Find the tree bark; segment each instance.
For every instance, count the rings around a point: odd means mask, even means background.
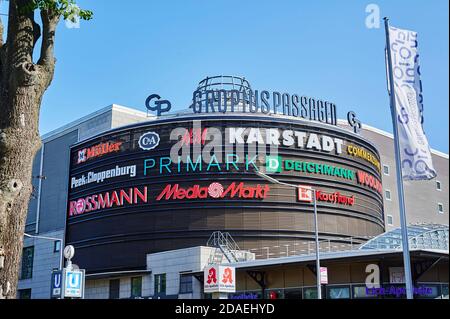
[[[41,16],[43,28],[41,54],[38,64],[33,62],[33,50],[38,39],[41,35],[40,26],[34,21],[34,11],[25,14],[18,10],[30,0],[10,0],[7,39],[5,43],[0,39],[0,254],[4,255],[4,264],[0,271],[0,298],[15,298],[23,246],[23,236],[28,209],[28,203],[32,190],[31,178],[33,160],[41,144],[39,132],[39,114],[42,97],[52,80],[54,71],[55,60],[53,56],[53,46],[56,26],[60,17],[46,10],[41,11]]]

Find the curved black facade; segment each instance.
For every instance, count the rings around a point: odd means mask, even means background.
[[[330,240],[322,245],[336,244],[344,249],[361,242],[384,231],[384,223],[379,154],[372,144],[359,136],[335,126],[272,116],[202,116],[200,128],[194,116],[152,121],[110,131],[72,147],[66,241],[76,247],[75,263],[92,272],[145,268],[147,253],[206,244],[211,233],[216,230],[229,231],[242,249],[250,249],[263,258],[270,245],[272,254],[283,256],[287,245],[298,251],[307,250],[310,242],[314,240],[313,207],[311,203],[300,201],[298,192],[292,188],[267,182],[254,172],[259,169],[284,182],[314,187],[317,191],[320,240]],[[175,146],[185,146],[176,156],[169,157]],[[217,142],[215,150],[201,152],[213,144],[211,139]],[[186,161],[177,164],[178,155]],[[190,148],[190,155],[182,154]]]

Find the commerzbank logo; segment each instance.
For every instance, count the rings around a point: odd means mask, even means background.
[[[312,162],[298,161],[294,160],[284,159],[280,156],[266,156],[266,172],[271,173],[280,173],[284,171],[293,171],[306,173],[313,174],[318,174],[338,177],[350,180],[355,180],[355,174],[353,170],[348,169],[336,166],[325,164]]]

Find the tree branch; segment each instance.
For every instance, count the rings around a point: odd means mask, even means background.
[[[55,35],[56,27],[58,23],[60,18],[59,14],[54,12],[50,9],[42,9],[40,13],[43,27],[42,38],[41,53],[38,62],[39,65],[53,67],[55,62],[54,53],[54,47]]]

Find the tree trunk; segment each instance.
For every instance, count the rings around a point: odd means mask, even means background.
[[[23,235],[28,209],[28,203],[32,190],[31,178],[34,157],[41,144],[38,125],[40,107],[43,94],[50,84],[54,72],[53,41],[54,33],[59,17],[49,15],[48,12],[41,13],[44,27],[43,52],[38,63],[33,64],[33,50],[40,33],[40,26],[34,22],[34,12],[27,14],[19,14],[18,8],[28,0],[10,0],[9,12],[8,37],[4,45],[0,39],[0,255],[4,254],[4,266],[0,265],[0,298],[15,298],[23,245]]]

